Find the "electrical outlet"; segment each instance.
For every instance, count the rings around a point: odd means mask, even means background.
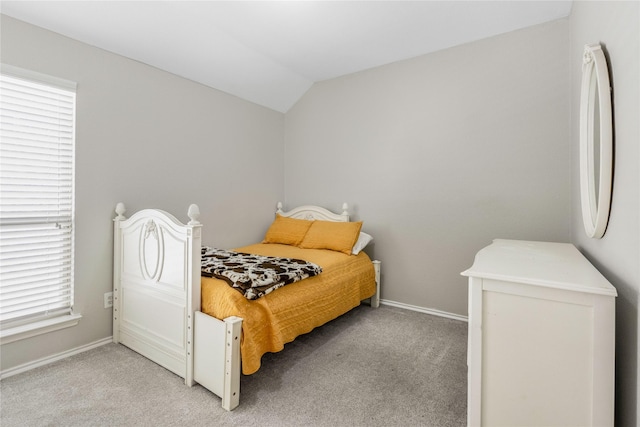
[[[107,308],[113,307],[113,292],[108,292],[104,294],[104,306],[105,310]]]

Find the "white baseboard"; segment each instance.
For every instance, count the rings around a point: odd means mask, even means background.
[[[82,346],[56,354],[7,369],[0,372],[0,380],[6,378],[43,366],[47,365],[66,358],[113,342],[112,337],[108,337],[83,346]]]
[[[6,378],[61,360],[66,358],[110,343],[113,341],[112,337],[106,337],[106,338],[66,351],[4,370],[0,372],[0,380]],[[419,312],[466,322],[467,322],[469,317],[442,311],[403,303],[381,299],[380,304]]]
[[[452,319],[461,321],[468,322],[468,317],[453,313],[418,306],[382,299],[380,301],[381,304],[395,307],[428,314]]]

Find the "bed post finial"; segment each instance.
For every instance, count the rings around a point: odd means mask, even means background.
[[[276,213],[282,214],[283,212],[282,210],[283,206],[282,202],[277,202],[277,208]]]
[[[342,206],[343,211],[342,214],[343,215],[349,215],[348,210],[348,205],[345,201]]]
[[[126,209],[124,203],[120,202],[116,205],[115,211],[117,214],[116,220],[123,220],[127,218],[123,215],[126,211]]]
[[[199,222],[200,212],[199,207],[195,204],[191,204],[188,209],[188,215],[190,219],[190,220],[187,225],[200,225],[201,223]]]

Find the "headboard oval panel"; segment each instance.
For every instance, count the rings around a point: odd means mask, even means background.
[[[164,234],[162,226],[157,226],[155,220],[148,219],[139,233],[140,237],[139,247],[140,265],[142,274],[145,279],[158,282],[162,273],[162,269],[164,262]]]
[[[348,203],[343,203],[342,207],[343,211],[340,215],[318,206],[306,205],[297,207],[291,210],[286,212],[282,210],[282,203],[278,201],[276,213],[286,217],[309,220],[321,220],[339,222],[349,222]]]

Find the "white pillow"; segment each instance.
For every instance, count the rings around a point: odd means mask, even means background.
[[[352,255],[356,255],[362,250],[373,240],[372,236],[366,233],[360,231],[358,239],[352,249]]]

